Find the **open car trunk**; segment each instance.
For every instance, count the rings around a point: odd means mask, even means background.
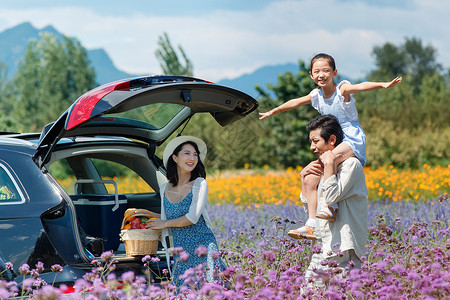
[[[156,149],[178,128],[196,113],[208,113],[220,124],[224,126],[244,117],[256,109],[258,104],[253,98],[237,90],[193,78],[174,76],[156,76],[139,78],[117,82],[96,88],[82,96],[53,123],[49,124],[42,132],[37,150],[33,158],[37,165],[45,172],[58,179],[57,170],[63,168],[71,177],[70,184],[65,183],[64,200],[61,209],[70,214],[65,214],[66,218],[72,218],[73,240],[65,245],[54,241],[68,232],[60,229],[55,230],[56,226],[62,227],[56,214],[48,219],[42,218],[46,223],[51,241],[64,260],[77,264],[85,268],[93,257],[98,257],[102,251],[110,250],[114,252],[114,257],[118,262],[118,270],[132,269],[138,273],[142,272],[143,264],[140,257],[126,257],[125,249],[119,238],[120,228],[124,212],[128,208],[143,208],[158,213],[160,212],[159,186],[166,182],[165,171],[160,159],[155,154]],[[157,255],[161,258],[161,263],[153,263],[152,268],[158,273],[167,266],[161,247]],[[117,178],[125,177],[136,179],[123,190],[117,186]]]

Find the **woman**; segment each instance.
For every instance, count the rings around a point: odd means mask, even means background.
[[[152,229],[162,229],[162,236],[163,244],[170,233],[173,237],[174,247],[181,247],[190,256],[186,261],[186,254],[181,260],[179,253],[174,256],[175,263],[172,271],[173,281],[176,286],[182,285],[184,281],[179,278],[187,269],[196,267],[200,264],[206,264],[206,277],[209,282],[214,280],[213,274],[215,270],[222,270],[226,267],[221,259],[217,258],[218,248],[207,211],[208,197],[208,186],[205,179],[206,173],[202,161],[206,155],[207,149],[206,145],[201,139],[190,136],[179,136],[170,141],[163,152],[163,162],[166,169],[169,182],[164,184],[160,189],[161,199],[161,215],[154,214],[158,217],[147,226]],[[194,252],[199,246],[205,246],[207,250],[206,257],[200,253],[201,257]]]

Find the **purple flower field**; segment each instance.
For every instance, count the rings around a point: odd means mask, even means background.
[[[312,248],[309,240],[294,240],[285,235],[288,230],[299,226],[306,217],[303,208],[289,204],[283,205],[268,205],[257,208],[236,209],[233,205],[210,205],[209,211],[221,252],[221,256],[229,268],[216,274],[219,279],[214,283],[204,282],[204,265],[188,270],[183,277],[187,285],[178,290],[169,282],[164,282],[159,286],[148,284],[148,279],[128,272],[118,278],[104,271],[113,266],[110,253],[103,253],[102,261],[93,263],[93,272],[75,284],[75,293],[62,295],[63,287],[58,289],[31,277],[26,283],[27,297],[39,299],[234,299],[450,299],[450,208],[448,196],[432,201],[418,203],[408,202],[370,202],[369,207],[369,240],[366,256],[362,258],[362,269],[339,269],[335,261],[325,261],[323,265],[328,265],[328,270],[317,275],[325,285],[318,287],[305,280],[304,273],[309,263],[311,251],[321,251],[317,245]],[[14,295],[21,297],[18,287],[6,282],[0,282],[0,300]],[[156,259],[148,256],[143,259],[143,264]],[[29,272],[36,267],[25,266],[22,271]],[[118,289],[119,281],[123,283],[122,288]],[[183,260],[190,259],[181,255]],[[183,249],[177,249],[181,254]]]

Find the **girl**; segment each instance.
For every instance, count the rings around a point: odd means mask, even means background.
[[[170,233],[173,237],[174,247],[182,250],[186,253],[176,253],[174,257],[175,263],[171,272],[174,284],[178,287],[185,281],[179,278],[188,269],[196,267],[201,264],[206,264],[206,277],[209,282],[214,281],[214,272],[220,271],[226,268],[225,264],[218,256],[218,248],[207,209],[208,199],[208,185],[205,179],[206,173],[202,161],[205,157],[207,150],[206,145],[201,139],[190,136],[180,136],[171,140],[167,145],[163,154],[163,163],[166,168],[169,182],[162,185],[160,190],[161,198],[161,215],[155,214],[157,218],[147,226],[152,229],[162,229],[162,240],[164,246],[166,238]],[[204,246],[205,253],[195,252],[200,246]]]
[[[312,58],[311,63],[310,75],[318,87],[305,96],[298,98],[292,99],[273,109],[267,112],[259,114],[261,119],[273,116],[278,113],[294,109],[307,104],[311,104],[322,115],[330,114],[335,116],[338,120],[344,133],[344,142],[340,144],[332,151],[338,158],[335,168],[341,162],[351,156],[356,156],[360,161],[363,166],[366,161],[366,139],[365,134],[358,120],[358,114],[355,105],[355,100],[352,96],[352,94],[384,88],[389,88],[394,86],[402,81],[402,77],[397,77],[389,82],[364,82],[354,85],[345,80],[337,84],[333,82],[337,74],[334,58],[329,55],[321,53]],[[317,186],[320,180],[322,173],[321,169],[317,169],[315,174],[310,174],[303,176],[301,184],[302,196],[306,198],[309,209],[309,217],[304,227],[289,231],[288,235],[294,238],[307,237],[305,238],[315,239],[316,218],[334,221],[338,206],[327,206],[317,214]]]

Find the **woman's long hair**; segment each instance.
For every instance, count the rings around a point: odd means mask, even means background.
[[[192,181],[199,177],[206,178],[206,173],[205,168],[200,158],[200,152],[198,148],[197,144],[191,141],[187,141],[180,144],[173,152],[169,157],[167,163],[167,177],[169,181],[173,186],[177,186],[179,180],[178,175],[177,169],[177,165],[171,156],[174,155],[178,156],[178,155],[184,145],[189,144],[193,146],[198,155],[198,163],[194,169],[191,173],[190,181]]]

